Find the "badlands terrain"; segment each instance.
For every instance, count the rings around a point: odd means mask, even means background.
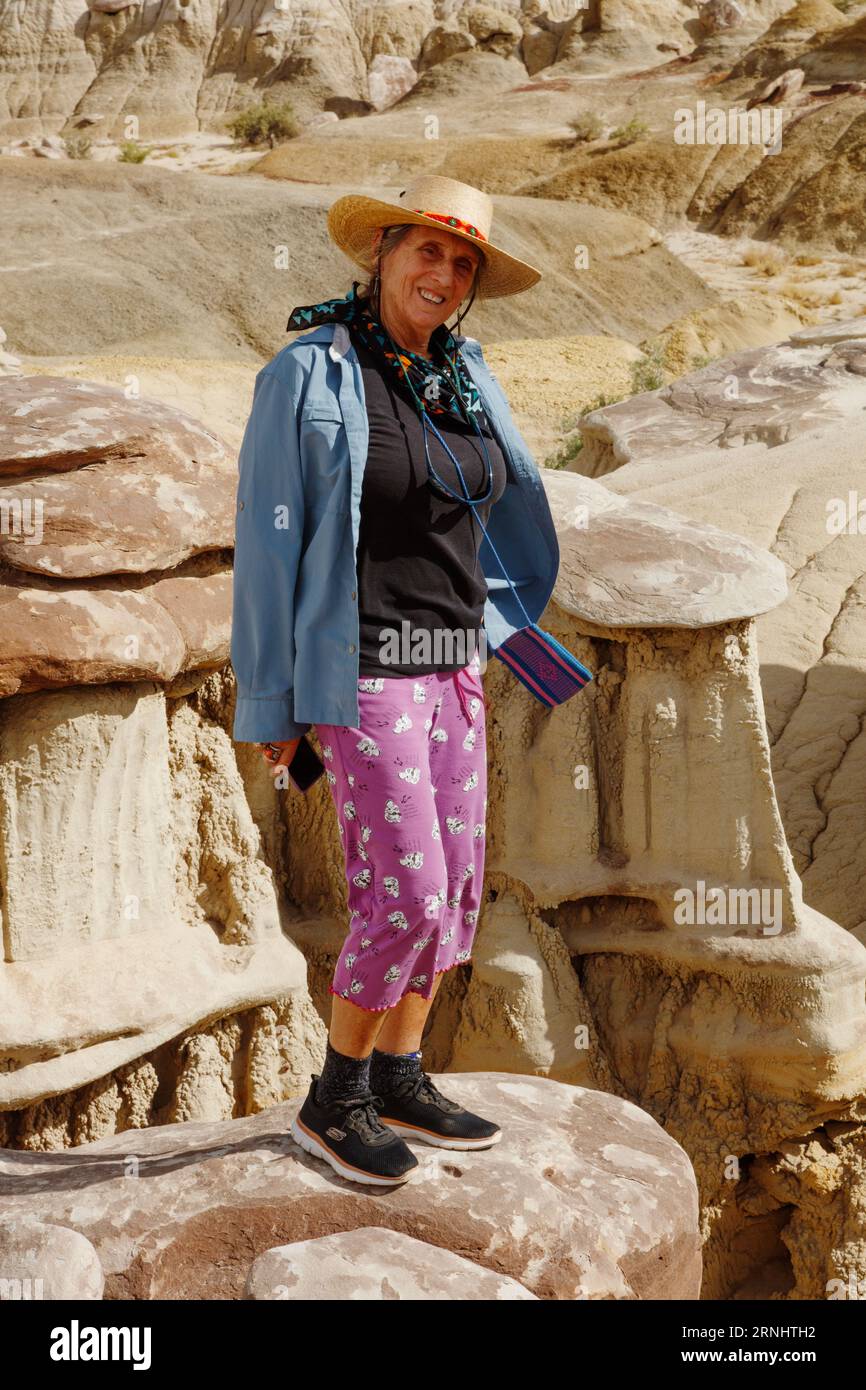
[[[687,1151],[697,1177],[699,1228],[678,1207],[666,1238],[683,1255],[680,1285],[663,1272],[655,1296],[697,1296],[693,1252],[703,1245],[703,1297],[823,1297],[831,1273],[864,1275],[861,1228],[839,1212],[838,1192],[863,1184],[866,1051],[862,980],[866,900],[866,4],[826,0],[280,0],[0,0],[0,378],[7,416],[35,411],[37,445],[0,454],[0,495],[37,475],[65,506],[47,554],[0,537],[0,601],[12,635],[0,660],[2,718],[0,876],[9,1026],[0,1035],[0,1147],[7,1151],[107,1144],[126,1128],[195,1120],[218,1129],[302,1094],[324,1051],[328,975],[344,929],[333,829],[324,797],[278,812],[250,751],[229,744],[228,591],[235,464],[258,369],[285,343],[289,310],[347,291],[360,274],[327,239],[327,208],[346,191],[392,198],[419,169],[452,175],[494,196],[494,238],[543,272],[529,293],[472,305],[462,330],[479,339],[544,476],[561,535],[563,570],[546,623],[597,673],[594,691],[542,728],[498,671],[490,671],[501,759],[527,758],[529,781],[492,796],[489,903],[473,976],[440,991],[425,1048],[435,1068],[463,1072],[481,1107],[489,1074],[519,1072],[637,1103]],[[777,885],[785,903],[785,943],[670,931],[671,886],[686,869]],[[530,1281],[520,1241],[501,1268],[539,1297],[654,1296],[611,1261],[594,1287],[554,1265]],[[121,891],[113,874],[126,849],[149,872],[145,937],[84,925]],[[128,1271],[108,1240],[107,1202],[86,1217],[114,1296],[174,1296],[175,1267]],[[300,133],[271,149],[232,140],[227,120],[264,98],[293,105]],[[562,750],[600,771],[591,809],[578,811],[550,770]],[[199,488],[198,511],[185,532],[147,489],[161,475]],[[153,650],[109,662],[97,634],[122,633],[145,609]],[[32,747],[45,737],[39,770],[78,790],[55,814],[39,797]],[[94,852],[76,813],[96,788],[107,853]],[[15,862],[21,845],[54,834],[63,866]],[[494,1266],[488,1247],[455,1226],[437,1242]],[[85,429],[88,403],[108,421],[78,450],[62,422]],[[149,774],[133,814],[124,777],[144,764]],[[225,1295],[238,1297],[246,1270],[233,1245]],[[742,1181],[721,1178],[719,1153],[743,1157]],[[585,536],[568,521],[579,499],[597,526]],[[621,1248],[633,1258],[645,1233],[624,1221]],[[42,1215],[69,1220],[59,1188]],[[589,1024],[591,1051],[576,1055],[574,1029]],[[335,1229],[367,1224],[360,1207]]]

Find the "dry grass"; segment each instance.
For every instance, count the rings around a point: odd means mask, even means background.
[[[742,255],[741,260],[742,264],[753,269],[758,273],[770,276],[780,273],[787,265],[787,259],[777,247],[767,246],[769,247],[752,247],[745,250]]]
[[[806,286],[788,278],[778,287],[781,295],[794,300],[805,307],[815,309],[829,305],[843,303],[843,296],[838,289],[828,292]]]

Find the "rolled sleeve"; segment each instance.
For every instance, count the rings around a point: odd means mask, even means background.
[[[294,627],[295,592],[301,553],[304,523],[304,496],[294,390],[283,377],[265,368],[256,379],[252,408],[240,450],[236,509],[231,642],[231,660],[238,688],[232,738],[242,742],[286,742],[302,736],[312,726],[294,719],[293,675],[295,650]]]

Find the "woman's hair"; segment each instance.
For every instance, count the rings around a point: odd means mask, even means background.
[[[377,275],[376,255],[371,247],[366,258],[366,267],[369,279],[359,284],[358,296],[369,299],[373,314],[379,321],[381,311],[380,294],[381,282]],[[417,224],[398,224],[384,228],[382,240],[378,251],[378,255],[383,261],[390,253]],[[477,292],[479,276],[483,263],[483,253],[481,253],[473,278],[466,307],[461,306],[458,310],[456,322],[457,331],[459,331],[461,321],[473,303]]]

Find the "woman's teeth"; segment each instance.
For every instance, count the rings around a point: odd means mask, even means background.
[[[419,290],[420,296],[428,302],[438,305],[445,301],[443,296],[435,296],[423,290]]]

